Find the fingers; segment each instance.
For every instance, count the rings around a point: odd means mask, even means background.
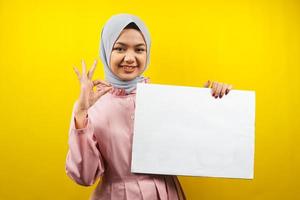
[[[225,92],[226,96],[233,87],[232,85],[229,85],[226,90]]]
[[[79,80],[81,79],[81,76],[79,71],[76,66],[73,66],[73,70],[74,70]]]
[[[228,87],[228,85],[227,84],[223,84],[223,86],[220,94],[219,97],[222,98],[222,95],[223,97]]]
[[[212,86],[212,96],[216,96],[215,95],[217,88],[217,82],[213,81]]]
[[[100,91],[98,92],[109,90],[113,88],[112,86],[106,87],[108,86],[103,86],[99,85],[101,86],[97,86],[97,91]]]
[[[209,79],[204,85],[205,88],[209,88],[211,83],[211,81]]]
[[[95,71],[97,63],[97,59],[96,58],[93,64],[93,65],[90,70],[86,73],[87,70],[85,61],[82,58],[81,64],[82,62],[82,73],[81,75],[77,67],[75,66],[73,66],[73,68],[79,80],[81,80],[81,78],[87,78],[91,80],[92,77]]]
[[[215,98],[218,98],[220,95],[220,93],[222,89],[223,84],[221,83],[217,83],[217,85],[215,93]]]
[[[93,83],[94,86],[100,85],[98,84],[104,85],[110,87],[108,86],[113,86],[111,84],[103,80],[94,80]]]
[[[212,87],[212,96],[216,98],[221,98],[225,95],[223,94],[227,95],[232,88],[232,87],[233,86],[228,84],[215,82],[213,80]]]
[[[90,70],[89,70],[87,75],[89,79],[92,79],[92,77],[96,68],[97,62],[96,58],[93,64],[93,65]]]
[[[84,78],[86,75],[86,65],[84,60],[82,58],[82,72]]]
[[[95,95],[96,95],[96,99],[100,98],[102,96],[108,92],[112,89],[112,86],[103,88],[102,86],[101,86],[97,88],[97,91]]]

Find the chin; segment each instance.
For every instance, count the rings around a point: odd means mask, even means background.
[[[123,73],[125,74],[121,74],[121,76],[119,76],[120,79],[124,81],[130,81],[134,79],[139,76],[139,73],[129,74]]]
[[[126,81],[130,81],[136,78],[138,76],[133,75],[135,76],[125,76],[127,75],[120,77],[121,80]]]

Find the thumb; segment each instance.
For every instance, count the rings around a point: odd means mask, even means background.
[[[206,88],[210,87],[211,81],[209,79],[204,85],[205,89]]]

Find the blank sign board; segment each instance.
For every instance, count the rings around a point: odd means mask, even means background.
[[[162,174],[171,175],[196,176],[238,178],[253,179],[254,157],[255,106],[255,91],[231,90],[228,95],[215,99],[211,94],[211,89],[205,88],[138,83],[137,87],[133,142],[131,172],[136,173]]]

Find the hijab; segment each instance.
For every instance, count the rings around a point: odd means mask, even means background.
[[[100,56],[104,66],[105,79],[115,87],[118,88],[125,89],[125,92],[128,94],[135,89],[138,82],[142,82],[145,78],[141,76],[139,76],[132,80],[127,81],[123,81],[112,72],[110,66],[110,58],[113,46],[123,29],[129,24],[133,22],[137,25],[141,32],[144,37],[146,44],[147,48],[146,61],[146,65],[144,71],[147,69],[149,62],[151,41],[150,34],[145,25],[138,17],[130,14],[118,14],[112,16],[105,24],[103,28],[101,33]]]

